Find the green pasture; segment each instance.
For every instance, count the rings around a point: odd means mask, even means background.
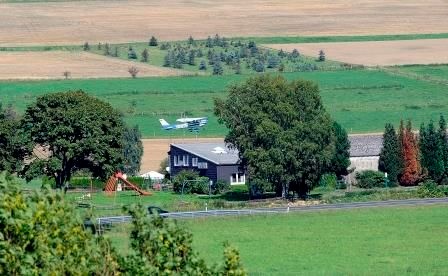
[[[192,232],[194,249],[209,262],[219,262],[222,257],[223,243],[227,241],[239,248],[242,261],[250,275],[423,275],[444,275],[448,273],[448,265],[446,261],[448,253],[447,243],[448,219],[447,205],[436,205],[421,207],[393,207],[298,213],[292,213],[281,215],[269,215],[181,220],[177,222]],[[129,251],[129,225],[119,225],[106,234],[120,250]]]
[[[0,82],[0,101],[3,105],[12,104],[21,112],[40,95],[53,92],[81,89],[111,103],[116,108],[123,112],[125,120],[130,124],[138,124],[145,138],[168,137],[194,137],[195,135],[183,130],[167,131],[161,129],[158,119],[163,117],[170,122],[181,116],[207,116],[211,120],[200,132],[199,137],[215,137],[225,135],[226,129],[219,124],[213,114],[213,98],[226,97],[226,88],[230,85],[240,83],[251,75],[230,75],[226,76],[205,76],[123,79],[54,80],[36,81],[8,81]],[[382,132],[385,123],[390,122],[397,125],[400,119],[411,119],[417,129],[420,123],[435,119],[441,114],[447,115],[448,99],[448,91],[443,83],[422,78],[374,69],[354,70],[283,73],[287,79],[301,78],[315,81],[319,83],[324,104],[331,115],[351,133]],[[417,70],[428,71],[424,65],[413,67],[400,67],[400,70]],[[436,70],[448,70],[448,65],[439,65]]]

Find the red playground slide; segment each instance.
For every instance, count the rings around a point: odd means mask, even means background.
[[[135,191],[141,195],[145,196],[152,195],[150,192],[141,189],[137,186],[124,178],[122,172],[118,172],[116,173],[110,177],[106,183],[104,190],[106,193],[115,192],[116,190],[116,185],[118,180],[120,180],[124,183],[125,187],[127,187]]]

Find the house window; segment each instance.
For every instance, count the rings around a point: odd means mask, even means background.
[[[232,185],[236,185],[245,184],[245,174],[243,173],[235,173],[230,176],[230,184]]]
[[[196,157],[192,157],[192,165],[193,167],[197,167],[198,165],[198,158]]]
[[[189,156],[188,155],[184,155],[183,158],[183,166],[189,166]]]
[[[208,167],[208,163],[206,162],[198,162],[198,168],[201,169],[207,169]]]
[[[174,166],[180,166],[182,165],[179,159],[180,159],[178,155],[175,155],[173,156],[174,160]]]

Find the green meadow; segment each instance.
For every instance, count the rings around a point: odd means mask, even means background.
[[[446,222],[448,218],[447,206],[435,205],[420,207],[392,207],[299,213],[292,213],[280,215],[264,215],[218,218],[192,219],[178,221],[179,224],[187,228],[193,235],[193,248],[206,260],[213,263],[221,260],[224,242],[229,242],[239,249],[242,262],[250,275],[422,275],[446,275],[448,271],[447,255],[448,229]],[[129,247],[129,225],[119,225],[106,234],[120,251],[127,252]]]
[[[170,122],[182,116],[207,116],[211,121],[199,132],[199,137],[225,136],[226,130],[213,115],[213,98],[226,97],[226,90],[229,85],[238,84],[252,75],[228,75],[226,76],[192,76],[159,78],[63,80],[25,81],[8,81],[0,82],[0,101],[3,105],[12,104],[21,112],[40,95],[55,92],[81,89],[109,102],[123,113],[126,121],[130,124],[138,124],[145,138],[160,137],[169,137],[196,136],[186,131],[163,131],[157,119],[164,118]],[[325,71],[283,73],[287,79],[304,79],[318,81],[323,101],[329,113],[351,133],[382,132],[385,123],[390,122],[397,125],[400,119],[411,119],[417,129],[421,122],[438,118],[440,114],[447,115],[448,99],[448,91],[445,83],[432,79],[424,78],[425,73],[435,78],[446,78],[444,72],[448,71],[448,65],[432,66],[399,67],[400,73],[396,73],[392,70],[371,69],[357,70]],[[401,70],[413,72],[401,73]]]

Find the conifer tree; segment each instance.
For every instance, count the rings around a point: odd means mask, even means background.
[[[318,57],[318,61],[323,62],[326,60],[325,52],[322,50],[320,50],[319,53]]]
[[[149,46],[158,46],[158,42],[156,38],[153,36],[150,38],[148,45],[149,43]]]
[[[143,62],[148,62],[149,60],[149,53],[147,49],[145,48],[142,52],[141,57],[142,55],[141,60]]]
[[[421,163],[422,167],[429,177],[436,182],[440,183],[443,177],[444,171],[444,160],[443,152],[442,143],[439,132],[435,128],[434,123],[432,119],[426,128],[424,124],[421,125],[420,132],[420,138],[419,143],[421,155]]]
[[[199,66],[199,70],[207,70],[206,62],[203,60],[202,59]]]
[[[439,123],[439,127],[438,132],[441,146],[442,150],[443,159],[444,167],[444,171],[443,178],[447,178],[448,176],[448,139],[447,135],[446,122],[442,114],[440,117]]]
[[[400,148],[398,138],[395,130],[392,124],[387,123],[385,127],[385,131],[383,135],[383,146],[381,150],[379,161],[379,170],[388,174],[388,179],[393,183],[397,182],[398,178],[401,174],[401,161]]]
[[[403,172],[400,179],[400,184],[404,186],[411,186],[416,185],[420,178],[420,166],[418,158],[418,149],[416,139],[412,129],[411,121],[408,121],[406,128],[399,128],[403,132],[400,133],[401,143],[401,150],[403,161]]]
[[[335,152],[331,161],[331,164],[328,171],[335,173],[338,179],[340,179],[344,176],[348,174],[348,170],[347,170],[350,165],[350,141],[348,140],[348,136],[346,131],[341,125],[334,121],[333,126],[333,130],[336,139],[335,144]]]

